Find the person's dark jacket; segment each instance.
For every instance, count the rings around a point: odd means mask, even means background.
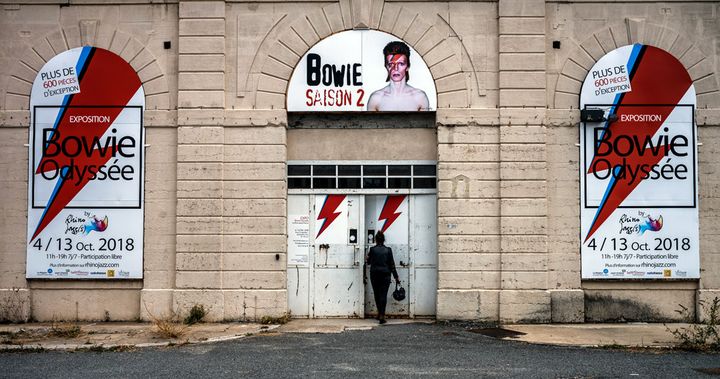
[[[397,273],[393,256],[392,249],[383,245],[376,245],[371,248],[368,255],[368,264],[370,264],[370,273],[388,274],[392,273],[393,277],[398,281],[398,273]]]

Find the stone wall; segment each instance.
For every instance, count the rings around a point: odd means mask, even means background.
[[[629,319],[670,320],[678,303],[695,310],[695,302],[720,295],[720,252],[718,245],[716,157],[720,120],[718,3],[682,1],[669,3],[517,0],[424,2],[369,0],[342,0],[335,2],[154,1],[110,4],[91,1],[65,6],[49,1],[39,5],[29,1],[2,5],[0,15],[0,85],[0,185],[2,189],[0,229],[0,296],[22,296],[32,318],[119,319],[148,318],[182,311],[203,302],[212,320],[254,319],[286,313],[286,162],[289,156],[285,94],[292,70],[308,48],[327,36],[345,30],[370,28],[393,34],[409,42],[429,66],[438,91],[437,133],[422,133],[423,154],[438,155],[438,318],[492,320],[507,322],[573,322]],[[584,76],[597,59],[615,47],[637,42],[655,45],[673,53],[689,70],[698,93],[701,259],[701,281],[672,282],[583,282],[580,278],[578,151],[579,92]],[[26,281],[24,277],[27,190],[27,135],[30,86],[39,68],[56,53],[88,43],[118,53],[136,69],[146,92],[147,155],[145,192],[145,272],[143,281]]]

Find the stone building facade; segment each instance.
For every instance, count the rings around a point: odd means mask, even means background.
[[[35,319],[130,320],[188,310],[194,303],[206,304],[211,320],[252,320],[288,312],[287,263],[287,161],[292,160],[366,160],[374,146],[385,152],[374,160],[425,159],[437,161],[437,318],[530,322],[570,322],[628,320],[677,320],[678,303],[696,311],[698,302],[720,296],[720,238],[718,181],[719,160],[713,158],[716,142],[720,140],[720,3],[711,1],[553,1],[531,0],[466,1],[343,0],[337,1],[110,1],[74,0],[68,1],[1,1],[0,19],[0,144],[1,148],[0,299],[21,305],[23,316]],[[660,47],[679,59],[692,77],[697,93],[696,120],[699,134],[700,280],[659,281],[582,281],[580,271],[578,150],[579,96],[583,80],[594,63],[609,51],[634,42]],[[25,278],[29,99],[32,83],[43,64],[58,53],[87,44],[113,51],[136,68],[146,95],[146,148],[144,280],[29,280]],[[403,39],[421,55],[435,79],[437,102],[433,129],[290,129],[285,97],[290,76],[304,53],[319,41],[337,32],[358,29],[380,30]],[[317,148],[346,139],[375,141],[372,146],[358,144],[336,151]],[[414,141],[411,147],[392,152],[402,141]]]

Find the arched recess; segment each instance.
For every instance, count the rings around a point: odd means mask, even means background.
[[[134,68],[142,82],[146,97],[146,110],[169,110],[171,106],[170,95],[166,76],[154,55],[138,40],[129,34],[116,29],[96,30],[81,22],[81,26],[59,29],[43,37],[35,39],[22,54],[11,70],[5,95],[4,110],[25,110],[29,109],[30,92],[37,73],[45,63],[56,55],[67,50],[85,45],[91,45],[109,50],[117,54],[128,62]]]
[[[674,55],[684,66],[692,78],[697,94],[697,102],[698,108],[716,107],[720,106],[720,89],[717,76],[713,67],[713,61],[708,59],[696,43],[673,30],[659,25],[637,20],[626,19],[624,23],[611,26],[596,32],[582,43],[576,44],[561,68],[552,99],[554,108],[559,109],[578,108],[581,87],[586,75],[596,61],[609,52],[621,46],[636,43],[651,45],[665,50]]]
[[[279,29],[283,23],[281,18],[268,33],[256,53],[247,79],[242,81],[239,90],[254,94],[252,106],[256,108],[284,109],[287,86],[294,68],[305,53],[320,40],[332,34],[347,30],[367,28],[382,31],[393,35],[407,42],[420,54],[427,65],[435,81],[438,97],[438,108],[468,108],[470,103],[470,91],[468,83],[478,88],[477,71],[472,70],[472,80],[468,80],[466,71],[462,71],[462,58],[445,35],[419,13],[396,3],[387,3],[380,0],[351,0],[329,4],[291,22],[290,27]],[[479,93],[479,89],[474,87],[475,93]],[[464,45],[460,51],[466,51]]]

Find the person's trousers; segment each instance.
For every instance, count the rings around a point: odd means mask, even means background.
[[[387,296],[389,287],[391,283],[391,273],[383,273],[371,272],[370,275],[371,283],[373,290],[374,298],[378,309],[379,317],[384,318],[387,302]]]

